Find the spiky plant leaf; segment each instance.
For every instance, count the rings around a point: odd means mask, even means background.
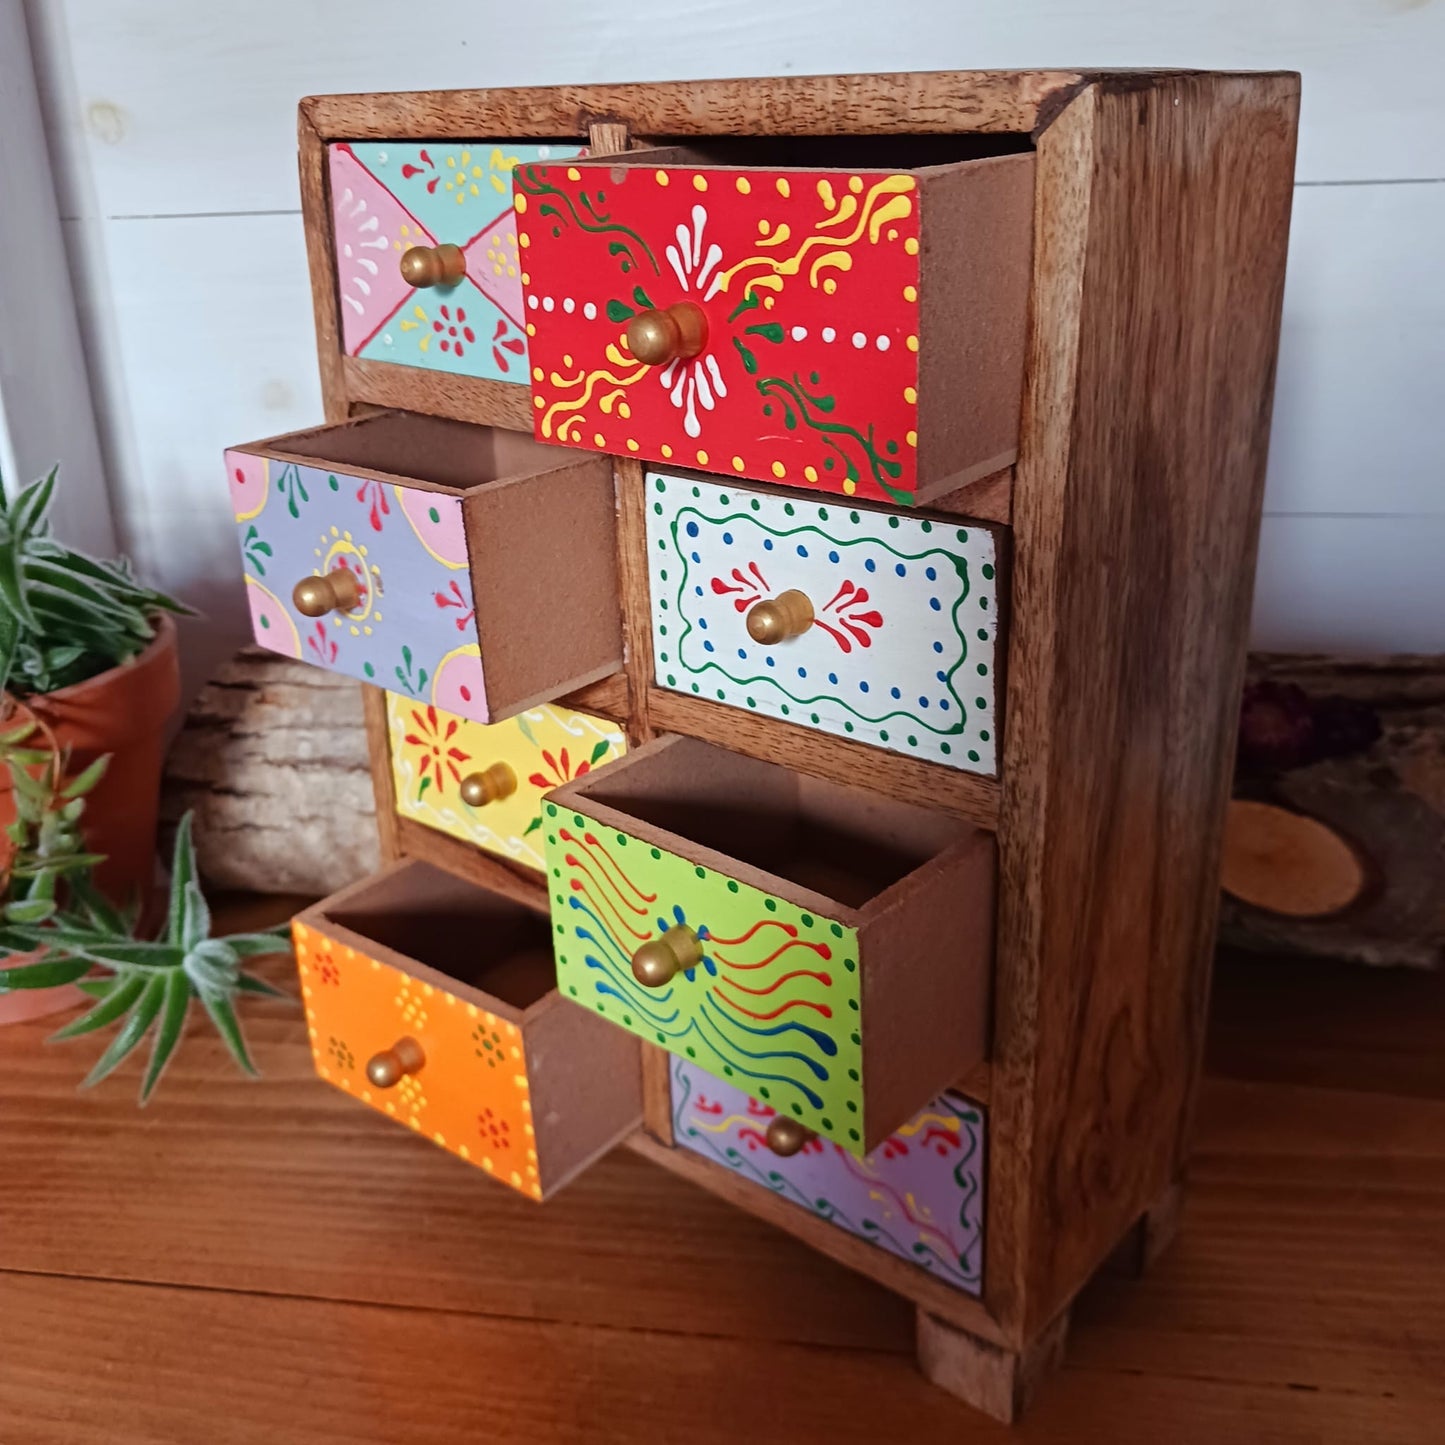
[[[238,991],[294,1002],[294,996],[259,977],[244,972],[238,975],[237,984]]]
[[[142,1040],[158,1013],[166,990],[165,976],[157,974],[148,977],[140,994],[106,1049],[81,1084],[82,1089],[90,1088],[107,1077]]]
[[[177,970],[165,976],[160,1021],[153,1036],[152,1050],[139,1094],[139,1103],[143,1106],[148,1102],[160,1078],[171,1059],[181,1038],[192,995],[189,983],[183,971]]]
[[[177,830],[173,851],[170,895],[166,931],[166,941],[174,945],[182,945],[185,935],[185,917],[186,889],[196,878],[196,864],[192,833],[192,815],[188,812],[182,818]]]
[[[128,1011],[147,986],[149,976],[139,973],[117,978],[116,984],[97,1005],[86,1013],[68,1023],[49,1037],[51,1041],[73,1038],[106,1026]]]
[[[0,970],[0,993],[29,989],[51,988],[74,982],[90,971],[92,966],[90,960],[63,957],[58,959],[45,959],[31,964]]]
[[[197,948],[209,939],[211,927],[211,913],[200,887],[194,880],[185,887],[183,903],[183,933],[181,944],[188,952]]]
[[[69,800],[77,800],[92,790],[104,775],[110,762],[110,754],[105,754],[96,759],[60,790],[60,797]]]
[[[258,1077],[258,1072],[250,1056],[232,1003],[229,997],[223,995],[211,997],[201,993],[201,1001],[217,1030],[238,1066],[251,1077]]]

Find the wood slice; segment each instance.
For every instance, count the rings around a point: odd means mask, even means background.
[[[1341,698],[1367,705],[1379,721],[1379,736],[1367,747],[1302,765],[1240,775],[1235,786],[1236,798],[1308,818],[1348,843],[1369,881],[1352,903],[1331,912],[1307,916],[1273,908],[1268,900],[1301,895],[1288,881],[1255,879],[1249,896],[1226,889],[1221,901],[1220,938],[1227,945],[1259,952],[1284,952],[1367,964],[1435,968],[1445,966],[1445,657],[1395,657],[1359,662],[1319,656],[1258,655],[1250,659],[1250,679],[1298,687],[1311,699]],[[1333,887],[1342,895],[1352,873],[1341,864]],[[1257,876],[1267,869],[1262,856],[1253,865]]]
[[[1226,821],[1220,883],[1225,892],[1258,908],[1292,917],[1317,917],[1339,912],[1357,900],[1366,885],[1366,870],[1352,846],[1332,829],[1317,820],[1267,803],[1236,799],[1230,803]]]
[[[162,801],[162,818],[171,829],[187,809],[192,810],[199,866],[208,883],[219,888],[256,892],[319,895],[336,891],[380,866],[375,814],[359,686],[355,681],[249,646],[228,662],[200,693],[189,712],[167,762]]]

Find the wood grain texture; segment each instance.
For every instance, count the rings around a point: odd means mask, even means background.
[[[654,729],[685,733],[751,756],[783,764],[803,773],[885,793],[896,798],[935,807],[990,829],[997,827],[1000,788],[996,780],[820,733],[813,729],[655,687],[648,687],[648,716]]]
[[[403,855],[400,838],[400,826],[402,822],[397,813],[394,774],[390,764],[390,751],[385,689],[369,684],[357,684],[361,690],[364,721],[375,806],[375,817],[382,863],[392,863]]]
[[[1232,759],[1266,451],[1287,238],[1298,94],[1296,76],[1143,76],[1089,86],[1040,137],[1029,380],[1014,492],[1015,568],[1000,832],[1000,942],[996,998],[987,1300],[1020,1345],[1061,1309],[1136,1218],[1180,1171],[1203,1034],[1220,833]]]
[[[346,677],[249,645],[222,666],[197,696],[167,756],[160,813],[168,831],[190,810],[200,870],[211,886],[255,892],[330,893],[379,865],[373,818],[384,824],[368,774],[369,739],[357,685]]]
[[[1037,1334],[1023,1351],[1013,1351],[968,1334],[920,1308],[917,1317],[917,1350],[920,1369],[926,1379],[994,1419],[1010,1425],[1029,1407],[1037,1391],[1063,1362],[1069,1319],[1067,1310]]]
[[[343,355],[337,350],[339,386],[353,405],[364,403],[419,412],[530,433],[533,429],[530,391],[525,385],[460,375]],[[323,376],[323,384],[329,392],[334,382]]]
[[[1082,85],[1082,73],[1060,69],[782,77],[767,81],[729,80],[308,97],[301,102],[302,116],[326,139],[390,139],[404,135],[462,138],[493,135],[552,137],[583,135],[597,122],[625,122],[634,137],[755,134],[793,135],[832,134],[844,129],[856,133],[1031,132]]]
[[[542,1210],[315,1081],[299,1009],[248,1000],[241,1012],[264,1078],[244,1081],[197,1021],[150,1108],[133,1106],[141,1061],[85,1096],[74,1087],[100,1042],[44,1047],[45,1023],[6,1030],[0,1084],[0,1355],[0,1421],[17,1445],[322,1442],[634,1441],[641,1410],[665,1409],[680,1438],[736,1441],[740,1381],[747,1380],[749,1435],[785,1443],[1000,1440],[998,1427],[928,1384],[913,1368],[913,1310],[892,1293],[625,1150],[608,1158]],[[1317,972],[1282,963],[1277,975],[1229,962],[1209,1052],[1235,1073],[1205,1081],[1185,1229],[1143,1282],[1098,1279],[1074,1306],[1068,1360],[1028,1417],[1025,1437],[1042,1445],[1112,1445],[1118,1442],[1434,1445],[1445,1400],[1445,1300],[1438,1287],[1445,1204],[1445,974],[1388,976],[1344,968],[1321,991]],[[239,911],[218,900],[221,929],[259,927],[290,910],[284,899]],[[1285,1022],[1288,1048],[1267,1049]]]
[[[343,375],[343,362],[329,176],[325,142],[307,116],[304,108],[298,111],[298,168],[308,270],[315,323],[315,341],[327,422],[344,421],[350,410]]]

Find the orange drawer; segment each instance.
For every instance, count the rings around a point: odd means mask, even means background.
[[[561,999],[556,991],[550,929],[545,913],[471,885],[425,863],[404,860],[319,903],[294,919],[293,932],[314,1059],[320,1077],[535,1200],[547,1198],[639,1124],[641,1116],[640,1064],[635,1040]]]
[[[900,141],[894,154],[846,141],[668,149],[560,164],[521,164],[514,173],[537,438],[541,440],[906,505],[943,494],[1013,463],[1017,446],[1032,235],[1033,157],[1028,152],[977,157],[977,141]],[[736,163],[750,148],[761,164]]]

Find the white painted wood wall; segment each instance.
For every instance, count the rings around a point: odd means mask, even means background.
[[[1298,68],[1305,80],[1292,251],[1254,629],[1257,647],[1445,651],[1445,104],[1437,78],[1445,50],[1445,0],[891,0],[633,0],[615,7],[551,0],[509,5],[463,0],[399,6],[395,0],[26,0],[121,533],[139,564],[211,615],[212,628],[191,633],[192,677],[241,635],[241,579],[219,458],[223,445],[315,422],[320,410],[294,158],[294,105],[307,93],[842,71],[1057,65]]]

